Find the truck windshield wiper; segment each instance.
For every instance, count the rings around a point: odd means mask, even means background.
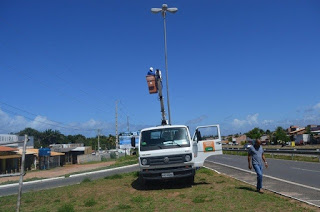
[[[170,144],[174,144],[180,147],[181,147],[181,144],[180,144],[175,141],[167,141],[163,143],[170,142],[172,143]]]

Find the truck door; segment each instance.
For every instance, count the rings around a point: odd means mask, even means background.
[[[202,167],[204,162],[207,157],[214,155],[221,155],[222,153],[222,147],[220,129],[219,125],[210,125],[206,126],[201,126],[197,127],[195,132],[193,136],[193,149],[195,162],[195,166],[198,167]]]

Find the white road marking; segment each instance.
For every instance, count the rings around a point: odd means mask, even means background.
[[[211,170],[217,173],[218,174],[222,174],[220,172],[216,170],[209,167],[203,166],[203,167]]]
[[[290,168],[294,169],[301,170],[313,172],[319,172],[320,174],[320,171],[312,170],[299,168],[293,167]]]
[[[320,191],[320,189],[318,188],[313,187],[297,183],[291,181],[285,180],[271,176],[267,175],[262,175],[265,177],[266,177],[280,181],[295,185],[310,189],[318,191]],[[224,166],[238,170],[253,174],[255,174],[255,172],[250,171],[246,170],[236,167],[224,164],[218,162],[206,161],[212,163],[213,163]]]

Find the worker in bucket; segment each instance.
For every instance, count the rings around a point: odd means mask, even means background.
[[[152,68],[151,66],[147,74],[147,75],[151,75],[155,76],[155,74],[153,70],[153,66]]]

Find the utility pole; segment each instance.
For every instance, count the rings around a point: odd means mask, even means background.
[[[127,131],[130,132],[129,127],[129,116],[127,116]]]
[[[166,79],[167,99],[168,112],[169,120],[169,125],[171,125],[171,120],[170,105],[169,98],[168,73],[167,56],[167,44],[166,27],[166,16],[167,12],[174,13],[176,13],[178,10],[178,8],[168,8],[168,5],[163,3],[162,8],[151,8],[151,12],[153,13],[157,13],[161,12],[163,18],[164,24],[164,43],[165,57],[165,61]]]
[[[119,144],[118,146],[118,110],[117,112],[118,108],[118,101],[116,101],[115,113],[115,117],[116,131],[116,149],[118,153]]]
[[[100,155],[100,131],[102,130],[98,129],[98,155]]]
[[[24,167],[25,161],[26,147],[28,140],[28,135],[25,134],[24,145],[23,143],[22,157],[21,168],[20,173],[19,186],[17,202],[17,206],[16,211],[18,212],[20,211],[21,199],[22,191],[23,181],[23,177],[25,174]]]

